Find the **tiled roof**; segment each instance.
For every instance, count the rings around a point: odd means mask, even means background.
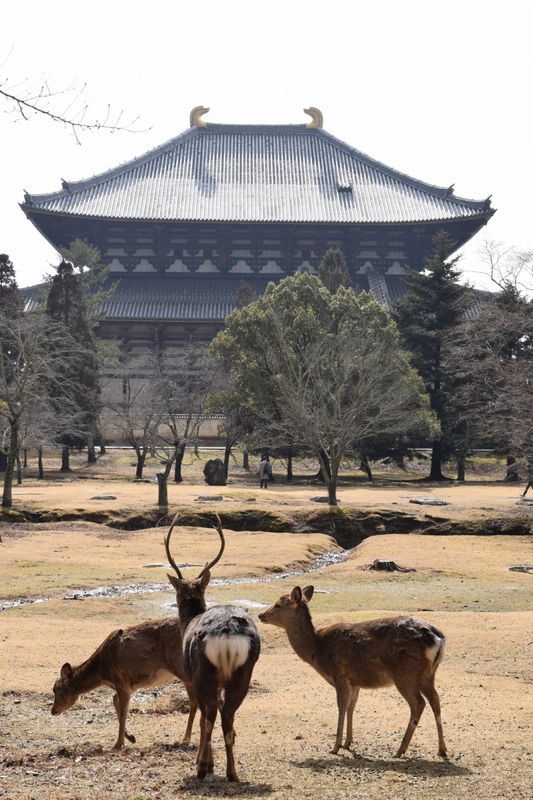
[[[203,321],[222,322],[234,310],[237,290],[243,279],[252,286],[257,297],[263,293],[272,276],[174,276],[126,275],[117,281],[109,280],[116,285],[110,298],[104,301],[99,313],[102,319],[113,321],[123,320],[152,321]],[[407,287],[399,276],[380,276],[385,285],[385,297],[377,297],[378,301],[392,309],[396,301],[406,294]],[[34,310],[45,301],[45,287],[41,285],[20,289],[26,311]],[[491,296],[490,292],[470,289],[470,300],[465,315],[466,319],[475,317]],[[358,291],[371,290],[367,275],[360,274],[353,278],[353,287]]]
[[[492,212],[489,201],[473,201],[456,197],[452,191],[423,183],[386,166],[344,143],[325,131],[303,125],[271,126],[245,126],[209,124],[203,128],[193,127],[155,150],[107,172],[84,181],[63,183],[62,191],[43,195],[26,195],[23,207],[29,214],[34,209],[60,214],[121,219],[230,222],[381,223],[454,220],[474,217],[487,218]]]
[[[244,276],[223,276],[209,275],[209,277],[127,275],[117,280],[110,298],[104,301],[98,315],[107,320],[180,321],[222,321],[234,310],[237,290]],[[26,311],[34,310],[42,300],[43,286],[21,288]],[[244,279],[251,285],[257,296],[261,295],[272,278],[245,275]],[[354,284],[361,290],[370,288],[365,276],[357,276],[357,280]]]

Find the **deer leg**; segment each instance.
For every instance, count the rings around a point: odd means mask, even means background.
[[[198,705],[196,699],[191,689],[186,687],[189,703],[189,713],[186,730],[183,740],[183,744],[190,744],[192,732],[193,725]]]
[[[344,721],[348,704],[348,698],[350,695],[349,689],[344,685],[336,685],[336,689],[338,712],[338,720],[335,744],[331,752],[332,754],[336,754],[342,745],[342,739],[344,727]]]
[[[353,714],[358,699],[359,691],[359,686],[358,688],[353,689],[347,709],[347,728],[345,741],[343,747],[346,749],[350,749],[353,739]]]
[[[422,692],[427,699],[434,714],[438,735],[438,755],[447,758],[447,751],[444,739],[441,717],[440,699],[433,683],[433,679],[430,679],[420,687]]]
[[[238,776],[236,772],[234,757],[234,745],[235,739],[234,720],[235,714],[245,698],[248,692],[252,671],[254,665],[252,662],[251,666],[245,665],[235,673],[225,690],[224,701],[221,711],[221,718],[226,750],[227,766],[226,773],[229,781],[238,781]]]
[[[204,704],[205,712],[201,713],[204,719],[203,744],[199,752],[197,775],[200,779],[205,778],[207,774],[213,772],[214,766],[211,739],[213,729],[218,709],[216,694],[213,699]]]
[[[126,732],[126,719],[128,711],[130,698],[130,693],[123,690],[117,690],[113,698],[113,702],[117,715],[119,723],[119,730],[118,737],[113,749],[120,750],[124,745],[124,738],[126,737],[131,742],[135,743],[135,738]]]
[[[410,719],[403,738],[395,757],[398,758],[405,754],[421,716],[425,707],[425,702],[419,689],[397,683],[396,684],[398,690],[407,701],[411,710]]]

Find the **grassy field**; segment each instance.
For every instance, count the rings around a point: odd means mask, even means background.
[[[201,784],[195,777],[195,751],[180,744],[186,721],[185,693],[179,684],[138,693],[132,702],[131,725],[138,742],[119,753],[110,751],[118,729],[108,689],[84,696],[74,709],[59,717],[50,717],[51,687],[64,660],[79,663],[116,627],[176,613],[162,544],[163,526],[128,532],[81,520],[33,524],[0,523],[0,603],[27,601],[0,613],[0,639],[3,657],[0,678],[0,797],[9,800],[91,800],[102,797],[135,800],[230,796],[296,798],[396,798],[441,800],[532,799],[531,741],[533,662],[533,628],[532,575],[508,570],[511,565],[533,564],[530,536],[433,536],[409,534],[374,535],[350,552],[343,561],[315,570],[316,556],[341,550],[326,534],[226,530],[227,547],[207,592],[211,603],[237,602],[249,607],[252,617],[297,584],[317,587],[311,607],[317,626],[409,612],[443,628],[447,637],[447,654],[437,676],[450,760],[437,757],[437,737],[431,713],[425,712],[406,758],[393,759],[408,718],[408,707],[395,690],[362,691],[355,716],[355,741],[352,751],[331,755],[336,721],[335,692],[291,650],[283,631],[258,623],[263,645],[250,693],[237,715],[237,766],[242,782],[232,786],[224,779],[224,750],[219,724],[215,730],[215,778]],[[68,481],[27,479],[15,492],[16,507],[106,509],[117,512],[146,507],[154,491],[153,484],[132,484],[128,474],[132,458],[112,451],[93,471],[80,463]],[[290,487],[280,484],[261,496],[253,475],[222,488],[198,484],[201,461],[180,487],[172,487],[172,507],[276,509],[288,518],[314,505],[310,498],[318,488],[303,482]],[[424,495],[451,498],[442,511],[453,517],[517,513],[517,487],[475,480],[464,486],[423,486]],[[339,491],[343,507],[398,509],[425,514],[408,502],[419,490],[388,478],[374,487],[347,486]],[[176,531],[175,556],[193,576],[216,550],[216,534],[206,528],[186,527]],[[391,559],[416,571],[405,573],[375,573],[365,568],[376,558]],[[224,500],[203,505],[195,499],[216,490]],[[118,588],[115,592],[91,597],[81,590]],[[105,493],[116,500],[91,500]]]

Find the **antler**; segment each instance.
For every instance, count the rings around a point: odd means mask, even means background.
[[[216,557],[203,568],[198,577],[201,578],[206,572],[216,565],[222,556],[225,546],[225,540],[222,528],[221,521],[218,514],[215,514],[216,525],[213,526],[218,532],[221,542],[220,550]]]
[[[178,519],[179,511],[175,516],[172,522],[168,532],[164,538],[164,542],[166,554],[170,565],[175,571],[179,579],[183,580],[183,576],[179,568],[173,558],[170,552],[169,544],[171,535]]]

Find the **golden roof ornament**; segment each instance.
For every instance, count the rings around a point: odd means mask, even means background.
[[[312,118],[311,122],[307,123],[307,128],[323,128],[323,114],[318,108],[314,107],[304,108],[304,112]]]
[[[190,127],[206,127],[207,123],[201,118],[208,113],[210,109],[206,107],[200,105],[192,109],[190,113]]]

